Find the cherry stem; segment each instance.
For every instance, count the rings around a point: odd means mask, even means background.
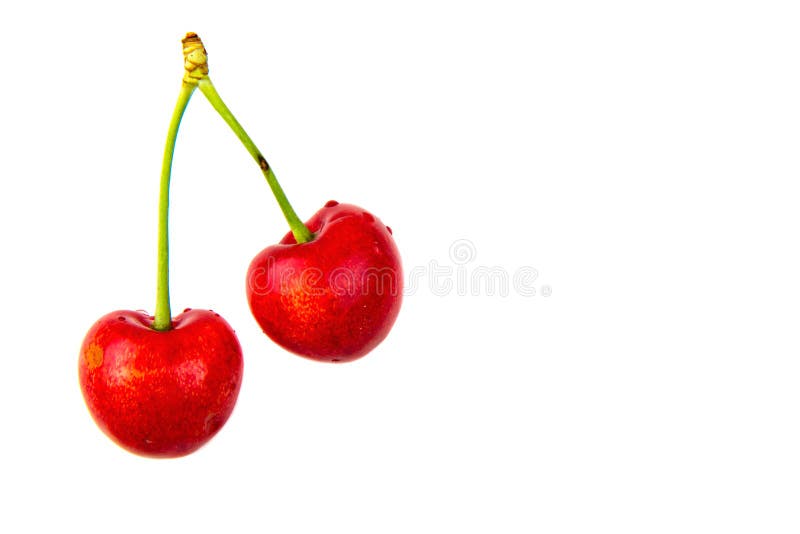
[[[212,106],[231,128],[250,154],[258,164],[282,211],[298,244],[313,240],[313,235],[297,215],[286,196],[269,164],[258,148],[221,98],[209,77],[205,76],[198,83],[199,89],[206,97]]]
[[[207,61],[204,65],[205,69],[203,75],[197,78],[198,87],[213,107],[233,131],[259,166],[278,203],[291,230],[295,239],[298,244],[308,242],[313,239],[313,235],[297,215],[291,205],[266,159],[247,133],[223,101],[207,74],[208,73]],[[196,34],[190,34],[186,37],[192,36],[200,42]]]
[[[158,245],[157,290],[155,314],[153,328],[160,331],[169,330],[171,326],[171,316],[169,286],[169,253],[168,230],[169,196],[172,163],[178,131],[184,112],[195,89],[196,85],[183,82],[170,123],[168,131],[162,165],[159,200]]]
[[[196,35],[188,33],[183,42],[184,65],[185,71],[177,101],[169,125],[162,164],[159,197],[157,280],[156,305],[153,326],[155,330],[164,331],[169,330],[172,324],[169,289],[169,246],[168,231],[169,193],[173,156],[180,124],[189,101],[197,85],[197,80],[208,73],[205,61],[205,50]]]

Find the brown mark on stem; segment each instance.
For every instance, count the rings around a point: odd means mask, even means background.
[[[270,168],[269,164],[263,156],[259,154],[258,157],[258,163],[263,172],[267,172]]]

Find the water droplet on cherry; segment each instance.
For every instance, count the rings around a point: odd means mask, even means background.
[[[387,224],[386,229],[390,235],[393,233],[391,227],[390,228]]]
[[[367,212],[362,212],[362,215],[365,220],[370,223],[374,222],[374,216]]]
[[[328,208],[333,207],[339,204],[339,202],[334,200],[329,200],[329,201],[325,203],[324,207]]]
[[[118,321],[123,322],[127,321],[125,320],[127,319],[123,316],[118,316]]]
[[[185,308],[183,311],[183,313],[186,313],[192,310],[191,308]]]

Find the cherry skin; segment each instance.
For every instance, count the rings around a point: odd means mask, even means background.
[[[233,331],[226,321],[212,311],[202,310],[187,310],[173,318],[171,330],[159,331],[152,328],[153,317],[140,312],[122,310],[105,315],[92,326],[83,342],[79,359],[79,381],[87,407],[98,426],[115,442],[131,452],[148,457],[179,457],[195,451],[211,439],[228,419],[235,405],[242,380],[243,364],[241,348]]]
[[[387,336],[399,313],[402,297],[402,270],[400,256],[389,228],[373,215],[357,206],[330,201],[307,221],[306,226],[315,235],[311,241],[299,245],[290,231],[279,243],[266,248],[253,259],[248,270],[246,292],[251,311],[264,332],[279,345],[296,354],[319,361],[344,362],[355,360],[367,354]]]

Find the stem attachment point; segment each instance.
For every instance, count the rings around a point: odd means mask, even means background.
[[[208,75],[207,52],[200,38],[196,33],[191,32],[186,34],[182,42],[183,46],[184,64],[185,71],[183,81],[188,84],[196,85],[198,81]]]

